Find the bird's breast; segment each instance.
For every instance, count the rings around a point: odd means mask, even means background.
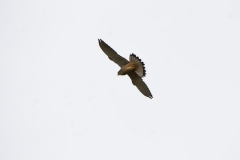
[[[134,63],[130,62],[129,63],[122,67],[121,70],[120,70],[122,75],[128,74],[127,73],[132,71],[135,70],[136,67]]]

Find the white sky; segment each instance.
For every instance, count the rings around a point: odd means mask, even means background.
[[[240,0],[203,0],[199,1],[181,0],[168,1],[164,0],[132,1],[125,0],[57,1],[53,0],[19,1],[0,1],[0,160],[67,160],[131,160],[135,159],[142,160],[217,160],[240,160],[240,154],[240,47]],[[127,58],[130,53],[134,53],[142,59],[146,65],[147,75],[144,80],[149,87],[154,97],[152,100],[143,96],[131,82],[128,76],[117,76],[119,67],[108,59],[98,45],[98,38],[102,39],[121,55]]]

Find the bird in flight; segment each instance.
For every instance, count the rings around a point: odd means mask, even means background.
[[[122,68],[118,71],[118,75],[128,75],[132,81],[133,85],[135,85],[141,93],[145,96],[151,98],[149,99],[153,98],[153,97],[149,89],[145,83],[142,79],[146,74],[145,66],[141,59],[134,54],[130,54],[129,59],[129,61],[123,57],[121,56],[102,40],[100,39],[98,39],[99,45],[100,47],[103,51],[108,57],[111,60],[120,66]]]

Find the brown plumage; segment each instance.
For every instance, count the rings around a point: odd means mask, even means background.
[[[103,40],[100,39],[98,40],[100,48],[104,51],[103,52],[108,56],[108,58],[120,66],[122,68],[118,71],[118,75],[126,75],[126,74],[131,78],[133,85],[135,85],[139,90],[142,94],[150,98],[154,98],[153,97],[149,89],[142,79],[146,74],[145,66],[141,59],[134,54],[130,54],[129,59],[129,61],[116,53],[111,47],[106,44]]]

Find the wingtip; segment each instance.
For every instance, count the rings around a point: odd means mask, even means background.
[[[151,95],[146,97],[148,97],[148,98],[152,99],[154,97]]]
[[[100,46],[101,46],[104,41],[102,39],[98,39],[98,42]]]

